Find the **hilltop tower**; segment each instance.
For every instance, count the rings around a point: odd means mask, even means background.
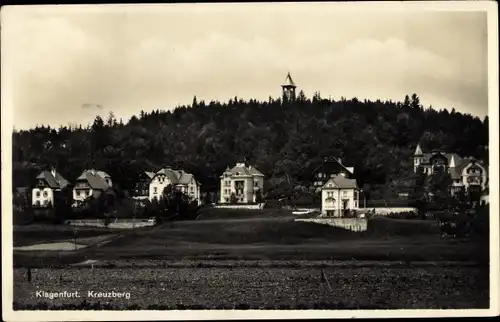
[[[288,73],[285,82],[282,86],[282,93],[283,101],[291,101],[295,100],[296,95],[295,94],[296,86],[291,77],[290,73]]]

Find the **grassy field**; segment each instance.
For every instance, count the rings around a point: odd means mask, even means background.
[[[167,223],[156,227],[138,229],[131,231],[116,231],[104,229],[83,229],[78,235],[83,238],[84,234],[94,236],[112,234],[111,242],[101,247],[89,247],[76,253],[43,253],[25,252],[14,255],[14,262],[17,267],[29,265],[36,267],[43,265],[54,267],[79,261],[85,258],[104,260],[137,259],[200,259],[277,260],[320,260],[324,259],[347,260],[391,260],[430,261],[448,260],[459,261],[487,261],[488,250],[485,244],[463,239],[442,239],[434,229],[417,228],[421,226],[427,227],[433,224],[428,222],[421,223],[417,221],[383,220],[383,224],[368,225],[369,230],[365,232],[356,232],[319,224],[293,221],[293,216],[283,210],[255,211],[241,212],[242,216],[234,219],[235,210],[211,210],[217,212],[217,216],[193,221]],[[15,234],[15,244],[26,244],[28,240],[36,240],[35,236],[49,237],[50,230],[43,230],[36,233],[33,231]],[[53,234],[54,238],[60,239],[71,238],[72,234],[70,227]],[[388,227],[397,233],[391,234],[382,227]],[[262,215],[267,213],[271,216],[263,218]]]
[[[13,233],[13,247],[19,246],[32,245],[30,244],[67,240],[72,240],[74,235],[74,228],[70,226],[66,225],[33,224],[32,225],[14,226]],[[116,230],[103,228],[83,227],[77,227],[77,238],[84,238],[115,234],[120,233],[120,230]]]
[[[292,213],[282,210],[249,211],[212,209],[195,221],[173,222],[154,227],[123,231],[110,231],[94,229],[96,235],[111,234],[111,241],[104,245],[95,245],[73,252],[14,252],[14,275],[16,307],[21,309],[41,304],[45,300],[33,296],[35,290],[57,291],[67,289],[81,290],[82,294],[88,290],[128,290],[132,295],[131,300],[110,301],[108,308],[178,309],[187,308],[425,308],[482,308],[488,306],[488,249],[484,243],[466,239],[443,239],[432,229],[419,227],[433,224],[420,222],[394,224],[393,221],[378,223],[366,232],[358,233],[325,225],[303,222],[294,222]],[[69,305],[73,308],[92,309],[89,305],[98,301],[82,297],[70,300],[45,301],[53,309]],[[85,260],[98,260],[94,268],[69,266]],[[31,267],[34,276],[31,282],[26,281],[26,267]],[[14,235],[21,240],[26,240],[26,231]],[[321,280],[321,268],[325,271],[329,283]]]
[[[210,220],[233,219],[238,219],[261,218],[285,218],[293,216],[291,211],[283,209],[263,209],[259,210],[249,209],[242,209],[220,208],[204,208],[200,213],[197,220]]]

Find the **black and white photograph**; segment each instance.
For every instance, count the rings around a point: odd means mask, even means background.
[[[67,321],[71,315],[83,320],[217,319],[362,317],[493,316],[499,314],[498,280],[498,14],[496,1],[407,2],[343,3],[203,3],[4,6],[1,10],[2,186],[2,302],[5,321]]]

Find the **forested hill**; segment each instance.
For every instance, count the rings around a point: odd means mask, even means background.
[[[300,95],[296,102],[282,104],[280,99],[261,102],[254,100],[244,101],[235,97],[226,103],[197,101],[195,97],[191,106],[181,106],[172,111],[141,112],[139,117],[133,117],[125,124],[110,114],[108,119],[96,118],[92,126],[85,128],[58,128],[39,127],[26,131],[16,131],[13,136],[14,186],[29,186],[39,170],[54,165],[71,182],[86,168],[101,169],[109,173],[122,189],[131,189],[139,173],[146,170],[155,171],[167,165],[192,172],[202,183],[202,190],[217,190],[220,173],[238,161],[245,160],[254,165],[269,178],[288,176],[299,183],[308,184],[312,170],[327,156],[340,156],[344,164],[355,167],[355,175],[361,186],[390,193],[396,186],[403,185],[412,177],[412,155],[419,140],[425,150],[438,149],[455,152],[463,156],[471,156],[487,159],[488,119],[484,120],[452,111],[438,111],[421,107],[418,95],[407,96],[403,102],[344,100],[336,101],[320,98],[317,93],[311,100]]]

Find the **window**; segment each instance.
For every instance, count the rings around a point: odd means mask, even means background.
[[[347,191],[343,191],[343,197],[347,197]]]
[[[254,184],[255,187],[258,187],[259,186],[257,181],[255,181]]]
[[[40,197],[40,191],[36,191],[36,197]]]
[[[40,202],[38,199],[35,203],[36,206],[40,206]]]
[[[154,187],[154,194],[158,194],[157,193],[158,188],[156,187]]]
[[[43,191],[43,196],[45,197],[49,196],[48,195],[47,191]]]
[[[77,196],[80,196],[81,192],[80,190],[77,190],[76,193]]]
[[[190,192],[193,193],[194,191],[194,187],[191,186],[190,188]]]
[[[43,203],[44,206],[47,206],[48,204],[48,200],[44,200]]]
[[[230,181],[228,180],[225,181],[225,186],[228,187],[230,186]]]
[[[333,197],[333,192],[327,192],[327,197]]]

